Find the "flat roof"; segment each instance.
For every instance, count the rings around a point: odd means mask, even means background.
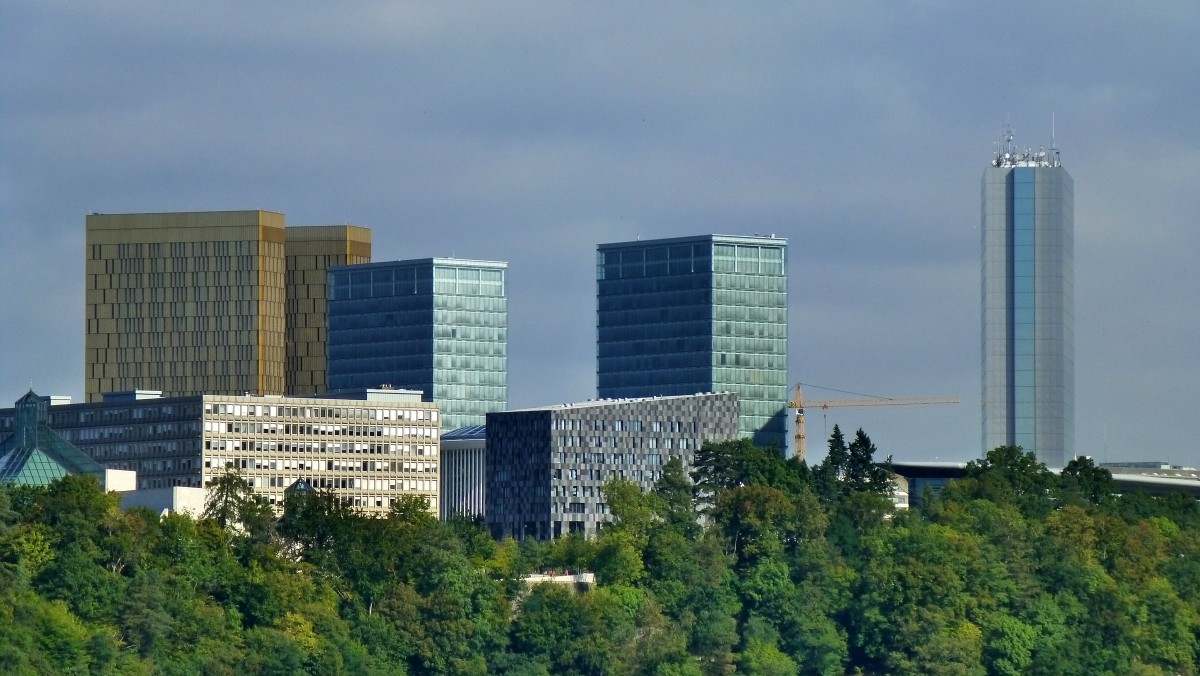
[[[583,402],[565,403],[518,409],[512,409],[496,412],[504,413],[570,410],[624,404],[631,404],[696,397],[707,397],[728,395],[735,394],[731,392],[705,392],[686,395],[670,395],[634,398],[622,398],[587,400]]]
[[[331,272],[338,271],[380,269],[400,267],[451,266],[464,266],[485,268],[506,269],[509,263],[503,261],[497,261],[469,259],[434,257],[430,258],[412,259],[392,261],[382,261],[350,265],[332,266],[327,269]]]
[[[442,441],[464,439],[486,439],[486,425],[471,425],[458,428],[454,430],[444,433],[440,437]]]
[[[1151,494],[1162,494],[1181,492],[1200,498],[1200,480],[1196,479],[1159,476],[1152,476],[1140,473],[1111,473],[1113,480],[1121,491],[1141,491]],[[892,462],[892,468],[894,472],[910,480],[920,478],[932,479],[939,478],[956,479],[965,477],[966,462],[917,461],[915,462]],[[1062,473],[1062,468],[1049,468],[1049,471],[1057,475]]]
[[[787,238],[770,235],[735,235],[707,234],[700,235],[670,238],[641,240],[598,244],[598,250],[603,250],[615,248],[641,247],[676,244],[707,242],[743,244],[772,244],[786,246]]]

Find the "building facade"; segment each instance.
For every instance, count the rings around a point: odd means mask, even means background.
[[[1057,150],[1032,152],[1015,149],[1011,134],[1007,132],[991,165],[985,170],[982,183],[982,452],[1004,445],[1018,445],[1050,467],[1062,467],[1074,454],[1073,242],[1073,180],[1060,163]]]
[[[290,227],[285,229],[286,306],[285,311],[286,393],[298,396],[327,392],[326,368],[327,302],[327,270],[331,267],[369,263],[371,259],[371,231],[366,228],[347,225]]]
[[[788,393],[787,368],[787,285],[786,240],[781,238],[706,235],[694,237],[602,244],[597,254],[597,393],[600,398],[642,397],[720,391],[737,392],[741,406],[740,433],[760,445],[785,449]]]
[[[48,426],[105,468],[137,471],[137,488],[202,487],[232,467],[273,504],[282,504],[284,490],[300,478],[319,489],[330,489],[350,505],[370,513],[385,514],[396,497],[414,494],[424,496],[435,514],[438,508],[439,426],[437,406],[421,401],[419,392],[367,391],[361,399],[332,399],[267,396],[202,395],[162,398],[158,392],[138,391],[109,395],[105,401],[49,407]],[[13,431],[18,411],[0,409],[0,437]]]
[[[709,393],[693,395],[598,401],[489,413],[486,425],[486,521],[494,537],[551,538],[575,532],[593,536],[611,517],[601,489],[613,477],[633,481],[644,491],[650,491],[670,457],[680,457],[686,469],[692,466],[695,453],[704,443],[732,440],[738,436],[739,406],[735,393]]]
[[[506,262],[437,258],[331,268],[329,278],[328,384],[332,393],[347,388],[377,387],[382,384],[423,391],[426,400],[439,404],[445,431],[483,423],[486,413],[507,408],[507,333]]]
[[[472,518],[485,515],[486,506],[486,433],[484,425],[473,425],[444,433],[441,437],[440,454],[441,464],[440,469],[441,485],[440,496],[442,517],[447,518],[455,514]]]
[[[258,210],[244,211],[123,214],[92,214],[86,217],[85,400],[100,401],[103,392],[149,389],[164,391],[170,396],[208,393],[260,395],[322,390],[319,375],[323,367],[324,271],[330,264],[359,262],[370,257],[369,230],[344,226],[286,229],[284,214]],[[296,268],[289,276],[289,262]]]

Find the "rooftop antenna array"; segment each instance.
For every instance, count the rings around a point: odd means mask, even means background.
[[[1043,146],[1039,147],[1038,151],[1033,151],[1028,147],[1022,150],[1017,147],[1014,142],[1014,134],[1010,125],[1006,123],[1004,130],[996,144],[997,148],[991,165],[998,167],[1055,167],[1062,166],[1055,138],[1054,119],[1052,114],[1052,124],[1051,145],[1049,151]]]

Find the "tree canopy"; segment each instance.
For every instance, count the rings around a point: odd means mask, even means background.
[[[850,674],[883,673],[1026,674],[1196,674],[1200,631],[1200,507],[1186,496],[1119,494],[1107,472],[1082,458],[1055,475],[1018,447],[997,448],[969,466],[966,475],[914,511],[894,511],[888,463],[861,429],[848,444],[835,426],[827,459],[814,468],[743,441],[705,445],[690,468],[674,457],[650,492],[618,479],[604,487],[613,520],[593,540],[574,535],[548,542],[493,540],[477,520],[432,518],[423,500],[401,501],[386,518],[366,517],[327,491],[291,493],[281,515],[264,506],[234,471],[218,479],[203,519],[125,510],[90,477],[67,477],[47,487],[0,487],[0,672],[124,674]],[[558,583],[527,584],[521,578],[531,572],[593,570],[599,583],[586,591]]]

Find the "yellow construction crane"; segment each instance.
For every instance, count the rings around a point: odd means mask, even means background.
[[[794,444],[796,457],[803,461],[806,455],[804,411],[806,407],[824,410],[831,408],[889,406],[959,404],[959,398],[940,396],[895,398],[864,395],[857,399],[828,400],[805,402],[802,389],[803,383],[796,383],[794,390],[794,398],[787,406],[796,409]],[[833,389],[815,386],[819,389]],[[832,390],[834,391],[845,392],[844,390]],[[852,392],[847,394],[858,394]]]

